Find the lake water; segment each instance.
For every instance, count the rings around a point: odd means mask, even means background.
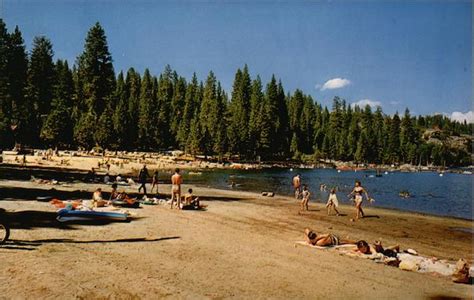
[[[326,202],[328,196],[327,192],[320,192],[320,184],[324,182],[329,188],[335,186],[339,187],[338,198],[341,203],[351,204],[346,195],[351,191],[355,180],[360,180],[376,203],[370,205],[381,207],[446,216],[451,216],[473,220],[472,206],[473,186],[473,175],[446,173],[441,177],[436,173],[431,172],[411,173],[396,172],[385,174],[381,177],[375,177],[375,171],[345,171],[339,172],[333,169],[297,169],[293,170],[275,169],[265,170],[221,170],[205,171],[200,175],[184,174],[185,182],[223,189],[228,189],[259,192],[266,191],[271,191],[281,195],[293,195],[291,183],[292,177],[297,173],[301,174],[302,182],[307,185],[312,193],[311,201]],[[406,199],[399,197],[399,192],[403,190],[409,190],[411,197]],[[233,180],[235,187],[230,187]],[[369,205],[366,201],[364,205]]]

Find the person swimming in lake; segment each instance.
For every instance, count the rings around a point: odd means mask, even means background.
[[[337,235],[331,234],[318,234],[314,231],[306,227],[305,232],[305,239],[307,243],[314,246],[318,246],[325,247],[341,245],[350,244],[356,244],[356,241],[348,240],[339,238]]]
[[[303,185],[302,197],[301,206],[301,210],[305,210],[308,211],[308,204],[311,194],[308,189],[306,185]]]
[[[354,204],[355,202],[356,211],[356,215],[355,220],[359,220],[359,217],[363,218],[364,217],[364,213],[362,207],[363,198],[362,194],[365,194],[366,199],[371,202],[371,200],[366,190],[361,186],[361,182],[357,180],[355,182],[355,186],[352,191],[348,196],[353,198]]]
[[[338,217],[340,215],[338,210],[337,209],[338,205],[338,201],[335,188],[332,188],[326,205],[327,209],[327,213],[329,217],[331,209],[334,209],[335,212]]]

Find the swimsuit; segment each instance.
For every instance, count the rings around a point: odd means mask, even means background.
[[[176,193],[180,192],[180,185],[174,184],[172,184],[172,192]]]
[[[360,189],[355,191],[355,194],[354,199],[356,204],[361,204],[363,200],[362,196],[362,192],[363,190],[361,187]]]
[[[339,238],[336,236],[332,234],[329,234],[329,238],[331,239],[331,242],[333,246],[339,245]]]

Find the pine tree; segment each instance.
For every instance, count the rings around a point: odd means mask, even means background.
[[[126,127],[126,131],[127,141],[125,149],[128,150],[132,150],[138,147],[138,123],[139,107],[139,103],[141,84],[141,79],[140,74],[136,72],[132,67],[127,72],[125,83],[125,95],[129,97],[127,102],[128,106],[128,126]]]
[[[389,159],[391,163],[395,163],[400,161],[400,120],[397,112],[393,117],[391,123],[389,134],[388,147]]]
[[[28,88],[27,95],[29,104],[28,107],[34,107],[35,115],[30,117],[32,127],[28,130],[30,136],[37,138],[39,135],[42,125],[51,109],[55,82],[55,67],[53,61],[53,53],[51,41],[45,37],[36,37],[33,42],[33,49],[31,55],[28,71]]]
[[[115,137],[111,144],[111,149],[126,149],[127,133],[127,127],[130,121],[128,113],[128,96],[126,92],[125,81],[124,77],[123,72],[120,72],[117,78],[116,89],[114,96],[116,105],[113,114],[112,118],[113,126],[113,130]]]
[[[31,120],[34,116],[34,107],[25,101],[25,90],[27,78],[27,73],[28,61],[23,38],[18,26],[16,26],[13,32],[9,35],[7,67],[9,95],[11,100],[11,115],[13,123],[19,124],[16,130],[18,141],[22,144],[28,144],[32,145],[35,141],[31,139],[36,132],[31,132],[31,128],[32,124]]]
[[[96,117],[92,111],[86,111],[80,115],[78,122],[74,128],[74,139],[77,145],[86,149],[89,149],[95,145],[94,136],[96,125],[95,126],[96,121]]]
[[[200,108],[199,120],[201,127],[201,131],[203,150],[205,155],[209,155],[212,154],[214,144],[214,140],[216,136],[215,127],[218,122],[220,117],[217,105],[217,93],[216,78],[213,72],[211,71],[208,76],[206,82],[204,86],[203,97],[202,102]]]
[[[289,130],[288,109],[287,104],[285,98],[285,94],[283,86],[281,81],[279,81],[277,91],[277,99],[276,104],[278,111],[276,119],[275,118],[276,133],[273,137],[273,145],[272,147],[277,154],[281,159],[287,156],[289,152],[289,136],[290,132]]]
[[[251,79],[249,74],[247,65],[246,64],[243,70],[238,69],[234,80],[230,106],[229,107],[230,111],[229,138],[231,151],[242,156],[247,156],[250,154],[248,150],[249,138],[249,131],[250,107]]]
[[[11,122],[11,99],[9,93],[8,65],[9,47],[9,36],[7,30],[6,25],[0,17],[0,149],[10,148],[13,143],[12,133],[10,128]]]
[[[185,149],[188,138],[190,132],[191,122],[194,116],[194,115],[200,104],[199,93],[199,84],[195,73],[194,72],[191,82],[187,86],[185,96],[184,105],[184,109],[177,136],[177,140],[181,148],[181,149]]]
[[[139,147],[145,150],[149,150],[156,147],[154,142],[157,134],[157,103],[156,95],[153,91],[153,79],[148,69],[146,69],[143,75],[141,83],[140,100],[139,105],[138,128],[138,135]]]
[[[102,114],[98,119],[97,125],[94,134],[94,138],[95,144],[99,146],[103,149],[111,149],[111,145],[113,142],[114,134],[113,136],[114,130],[114,126],[112,117],[113,113],[110,102],[106,107]]]
[[[68,147],[72,144],[73,130],[73,123],[71,118],[72,110],[72,101],[74,86],[71,69],[70,71],[67,61],[58,60],[55,66],[55,73],[57,74],[57,78],[53,93],[53,100],[51,106],[51,110],[48,115],[45,122],[42,127],[40,137],[49,147],[54,147],[58,146],[63,148]]]
[[[171,104],[173,95],[173,73],[170,66],[166,65],[164,72],[160,75],[158,82],[158,92],[157,96],[158,100],[158,106],[159,110],[157,118],[157,125],[158,131],[157,135],[156,140],[158,147],[163,148],[167,148],[175,144],[175,137],[171,133],[170,127],[172,115],[172,108]]]
[[[183,120],[184,111],[185,107],[186,85],[186,81],[184,77],[180,77],[175,73],[176,80],[175,78],[173,85],[174,86],[173,91],[173,95],[172,99],[171,104],[172,115],[170,128],[172,137],[173,135],[179,144],[177,136],[179,131],[180,125]]]
[[[97,22],[89,31],[85,40],[84,52],[77,58],[78,69],[78,73],[81,77],[83,81],[83,91],[88,110],[92,111],[96,116],[101,116],[106,107],[115,88],[115,77],[111,54],[109,51],[105,32],[101,25]]]
[[[218,116],[214,131],[215,133],[213,151],[218,155],[219,161],[222,161],[223,157],[226,152],[228,143],[226,134],[227,120],[225,116],[225,112],[227,111],[227,97],[221,86],[220,82],[218,82],[217,87],[217,99],[216,97],[217,103],[216,108],[217,110],[216,115]]]
[[[201,132],[202,132],[199,120],[199,113],[196,111],[190,125],[190,132],[186,143],[186,147],[185,151],[190,154],[195,155],[202,151],[202,139]]]

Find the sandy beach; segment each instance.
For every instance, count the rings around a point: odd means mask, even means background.
[[[75,183],[64,186],[52,186],[25,181],[1,180],[0,187],[2,198],[0,205],[12,222],[11,242],[0,248],[1,257],[0,264],[0,299],[72,299],[105,299],[208,298],[214,299],[229,298],[348,298],[363,297],[371,299],[441,298],[446,297],[473,298],[472,285],[454,284],[448,277],[404,271],[368,260],[341,255],[336,249],[321,250],[299,245],[295,247],[295,241],[303,240],[304,227],[310,227],[319,232],[328,232],[353,239],[382,240],[385,245],[399,244],[403,249],[412,248],[424,256],[455,261],[462,257],[473,263],[472,233],[455,228],[472,229],[472,222],[466,220],[445,218],[366,207],[367,218],[357,222],[349,221],[354,212],[352,207],[342,205],[341,211],[345,216],[327,216],[323,203],[310,202],[310,211],[301,213],[294,199],[277,196],[273,198],[263,197],[257,194],[194,187],[196,195],[201,196],[207,206],[207,211],[178,211],[162,205],[146,206],[131,211],[134,216],[133,221],[96,225],[66,225],[55,222],[55,208],[48,203],[17,196],[33,191],[47,191],[53,188],[68,195],[91,192],[99,185],[107,191],[106,185]],[[169,185],[160,185],[160,192],[168,193]]]

